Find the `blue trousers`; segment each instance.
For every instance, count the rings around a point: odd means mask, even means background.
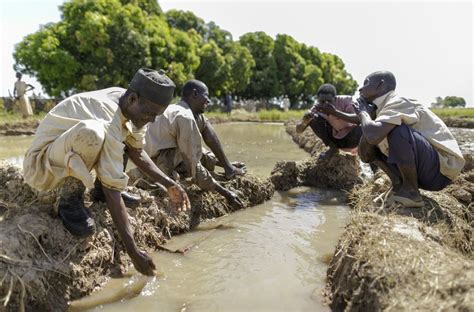
[[[383,156],[386,162],[401,179],[401,175],[397,165],[415,165],[417,172],[419,188],[431,191],[438,191],[443,189],[452,181],[440,173],[440,168],[439,157],[437,152],[431,144],[423,136],[420,132],[404,124],[394,128],[387,137],[389,148],[389,157]]]

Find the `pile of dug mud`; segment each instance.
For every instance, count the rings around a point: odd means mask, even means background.
[[[39,121],[35,120],[25,120],[27,121],[10,123],[9,122],[0,124],[0,135],[16,136],[17,135],[32,135],[36,132],[35,131],[39,124]]]
[[[323,144],[314,134],[309,128],[301,134],[296,133],[296,124],[293,120],[286,123],[286,130],[297,144],[313,156],[303,161],[281,161],[276,164],[272,172],[271,180],[274,185],[276,190],[286,190],[298,186],[329,187],[348,191],[358,184],[362,183],[362,174],[359,160],[356,156],[346,153],[341,153],[327,159],[319,159],[318,155],[327,148]]]
[[[15,311],[25,309],[35,311],[65,310],[68,301],[84,296],[101,287],[112,276],[118,276],[127,270],[130,261],[124,250],[105,204],[101,203],[91,203],[86,195],[86,202],[96,222],[98,232],[90,238],[78,239],[66,231],[54,212],[53,195],[40,197],[24,182],[19,169],[13,166],[3,163],[0,167],[0,292],[3,298],[2,306],[7,302],[7,310]],[[131,186],[128,191],[141,196],[141,205],[137,208],[128,210],[136,241],[139,248],[150,252],[156,250],[158,245],[163,245],[170,236],[187,231],[202,220],[218,217],[233,211],[222,197],[215,193],[204,192],[194,186],[185,187],[192,205],[191,212],[174,215],[167,207],[166,198],[161,190],[149,192]],[[239,193],[247,207],[259,204],[272,197],[274,189],[270,181],[248,175],[222,184]]]
[[[381,172],[366,178],[362,184],[350,175],[346,190],[350,189],[348,198],[351,209],[351,220],[347,226],[339,242],[327,272],[328,282],[326,293],[332,309],[338,311],[345,310],[350,311],[413,310],[474,311],[474,235],[474,206],[472,202],[474,194],[474,181],[472,135],[467,138],[464,132],[453,131],[467,161],[463,174],[442,192],[421,192],[426,205],[422,208],[406,209],[396,205],[390,205],[385,202],[386,197],[380,196],[389,190],[389,179]],[[312,159],[304,162],[310,166],[317,167],[319,162],[315,156],[325,149],[310,129],[301,134],[296,134],[294,122],[288,122],[287,131],[300,146],[313,155]],[[308,185],[319,179],[307,179],[301,164],[294,165],[287,162],[279,164],[280,171],[276,173],[276,181],[284,176],[295,184]],[[348,170],[336,167],[339,160],[331,160],[337,164],[333,174],[340,179],[341,170]],[[337,159],[353,157],[339,155]],[[326,172],[323,179],[332,178]],[[314,172],[321,173],[325,169]]]

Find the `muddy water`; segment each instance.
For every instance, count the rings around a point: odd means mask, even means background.
[[[324,259],[332,252],[344,225],[348,219],[348,209],[343,205],[344,198],[342,193],[329,190],[307,188],[303,187],[280,193],[276,193],[272,200],[262,205],[244,210],[211,222],[207,222],[191,233],[174,237],[166,246],[173,250],[192,247],[185,255],[162,252],[156,253],[153,257],[161,277],[157,277],[148,283],[137,297],[97,307],[101,311],[325,311],[329,310],[322,302],[320,293],[323,288],[327,266]],[[299,160],[309,156],[292,142],[281,125],[267,124],[224,124],[214,126],[230,159],[244,161],[251,173],[268,176],[275,162],[282,159]],[[116,283],[106,286],[104,294],[109,295],[111,291],[121,292],[120,284]]]
[[[12,163],[20,165],[23,163],[24,154],[30,145],[33,139],[33,136],[0,136],[0,160],[6,160]]]
[[[329,309],[322,304],[320,294],[323,287],[326,270],[325,257],[333,252],[336,241],[347,219],[347,210],[342,204],[342,194],[331,191],[305,188],[299,188],[283,194],[278,194],[268,203],[221,218],[217,221],[203,224],[200,230],[173,238],[166,246],[171,249],[177,249],[189,246],[194,246],[185,255],[160,252],[154,255],[154,260],[162,277],[157,277],[146,285],[139,296],[133,299],[107,305],[96,309],[104,311],[128,311],[132,309],[142,311],[179,311],[184,308],[188,311],[325,311]],[[222,228],[213,229],[218,224],[225,224]]]
[[[322,303],[321,295],[327,267],[325,260],[332,252],[344,225],[348,220],[348,210],[345,206],[343,194],[332,190],[302,188],[275,194],[271,201],[203,224],[191,233],[175,237],[166,245],[169,249],[190,248],[184,255],[160,252],[153,255],[159,275],[146,283],[142,290],[132,289],[132,294],[140,294],[133,298],[125,288],[131,285],[144,286],[133,282],[138,276],[125,280],[115,280],[108,284],[102,292],[89,297],[88,306],[99,305],[94,310],[111,311],[249,311],[329,311]],[[230,159],[244,161],[250,173],[268,176],[277,160],[298,160],[308,157],[307,153],[297,147],[286,133],[282,125],[268,124],[221,124],[214,126]],[[20,146],[20,142],[26,141],[20,154],[24,153],[29,143],[27,139],[13,138],[10,144]],[[4,144],[0,144],[0,158],[15,158],[15,153],[8,154]],[[119,299],[116,303],[105,303]],[[6,142],[1,137],[0,142]]]

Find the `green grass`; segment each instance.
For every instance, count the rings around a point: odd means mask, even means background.
[[[18,112],[5,112],[4,110],[0,110],[0,124],[11,123],[19,123],[31,121],[35,120],[39,120],[43,119],[46,114],[45,112],[41,112],[28,117],[27,119],[23,119],[20,113]]]
[[[217,112],[209,112],[204,114],[209,118],[226,121],[262,121],[281,122],[286,121],[290,119],[301,119],[306,110],[294,110],[283,112],[285,111],[273,110],[261,110],[255,113],[251,113],[246,111],[242,109],[235,109],[229,116],[227,113]]]
[[[431,109],[434,113],[440,117],[449,117],[468,118],[474,118],[474,108],[431,108]]]

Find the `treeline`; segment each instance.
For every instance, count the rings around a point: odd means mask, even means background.
[[[200,79],[208,85],[211,95],[218,96],[228,93],[247,99],[265,99],[287,96],[292,104],[310,100],[320,85],[326,82],[333,83],[341,94],[353,94],[358,85],[345,68],[343,61],[336,55],[320,52],[318,48],[299,43],[289,35],[279,34],[275,39],[262,32],[246,33],[238,40],[234,40],[229,32],[222,29],[213,22],[206,22],[191,12],[172,10],[164,13],[156,0],[72,0],[61,5],[62,21],[45,25],[36,32],[25,37],[14,49],[15,70],[35,76],[50,96],[66,96],[72,93],[114,86],[126,86],[137,69],[141,67],[163,68],[179,87],[187,80],[193,78]]]
[[[466,102],[464,98],[463,97],[451,96],[446,96],[445,98],[439,97],[437,97],[435,102],[431,103],[431,107],[436,108],[461,108],[466,106]]]

